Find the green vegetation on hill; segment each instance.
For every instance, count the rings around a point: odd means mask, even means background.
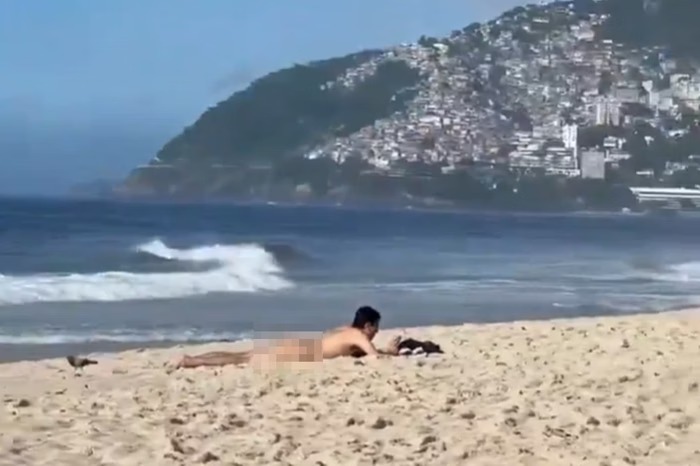
[[[158,155],[163,163],[177,163],[181,161],[197,164],[223,163],[244,165],[273,163],[287,156],[297,155],[330,137],[345,136],[403,109],[405,105],[416,94],[410,90],[421,78],[418,72],[402,61],[391,61],[380,64],[375,73],[352,88],[327,85],[344,74],[347,70],[371,59],[380,52],[368,51],[357,54],[296,66],[270,74],[252,83],[249,87],[206,111],[197,122],[165,145]]]
[[[645,46],[658,45],[667,47],[674,55],[687,56],[700,56],[700,29],[697,24],[700,17],[700,0],[655,0],[647,2],[640,0],[609,0],[592,4],[590,0],[579,1],[581,8],[585,4],[587,8],[607,13],[610,17],[601,30],[602,36],[634,46]]]

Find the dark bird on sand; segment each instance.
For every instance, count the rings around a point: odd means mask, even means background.
[[[86,358],[71,355],[66,358],[69,364],[75,369],[82,369],[87,366],[90,365],[98,364],[97,361]]]

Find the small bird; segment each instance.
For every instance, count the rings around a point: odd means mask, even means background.
[[[72,355],[66,357],[69,364],[76,370],[80,369],[82,370],[85,366],[91,365],[98,364],[97,361]]]

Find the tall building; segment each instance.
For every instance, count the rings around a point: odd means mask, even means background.
[[[565,148],[574,150],[575,154],[578,144],[578,125],[574,124],[565,124],[562,128],[562,139]]]
[[[620,105],[617,100],[605,97],[600,97],[596,103],[596,125],[605,126],[619,126],[621,119]]]

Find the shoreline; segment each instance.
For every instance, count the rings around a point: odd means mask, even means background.
[[[380,464],[571,465],[700,465],[700,405],[696,402],[700,391],[700,309],[690,308],[673,312],[452,326],[437,326],[384,330],[377,339],[381,347],[397,332],[419,339],[430,339],[444,347],[445,355],[362,360],[340,359],[302,367],[281,367],[265,370],[233,367],[184,370],[169,373],[164,367],[186,353],[237,349],[245,343],[226,343],[137,350],[92,356],[100,362],[77,376],[63,359],[5,363],[0,374],[0,464],[90,465],[95,464],[320,464]]]
[[[60,359],[70,354],[114,356],[126,352],[149,350],[170,350],[186,348],[204,348],[213,346],[217,347],[246,344],[252,339],[237,339],[235,340],[211,340],[197,341],[163,340],[125,342],[109,341],[94,341],[74,343],[32,344],[0,344],[0,365],[24,362],[40,362],[46,360]],[[524,325],[529,323],[556,322],[574,322],[581,320],[616,318],[643,317],[659,315],[680,314],[700,312],[700,307],[676,306],[664,310],[618,314],[602,313],[598,315],[583,315],[572,317],[533,318],[527,319],[496,321],[469,321],[457,324],[437,324],[409,327],[391,327],[381,330],[381,334],[395,334],[415,331],[419,333],[427,329],[434,328],[448,329],[453,328],[502,326],[507,325]],[[342,321],[337,324],[342,326]]]

